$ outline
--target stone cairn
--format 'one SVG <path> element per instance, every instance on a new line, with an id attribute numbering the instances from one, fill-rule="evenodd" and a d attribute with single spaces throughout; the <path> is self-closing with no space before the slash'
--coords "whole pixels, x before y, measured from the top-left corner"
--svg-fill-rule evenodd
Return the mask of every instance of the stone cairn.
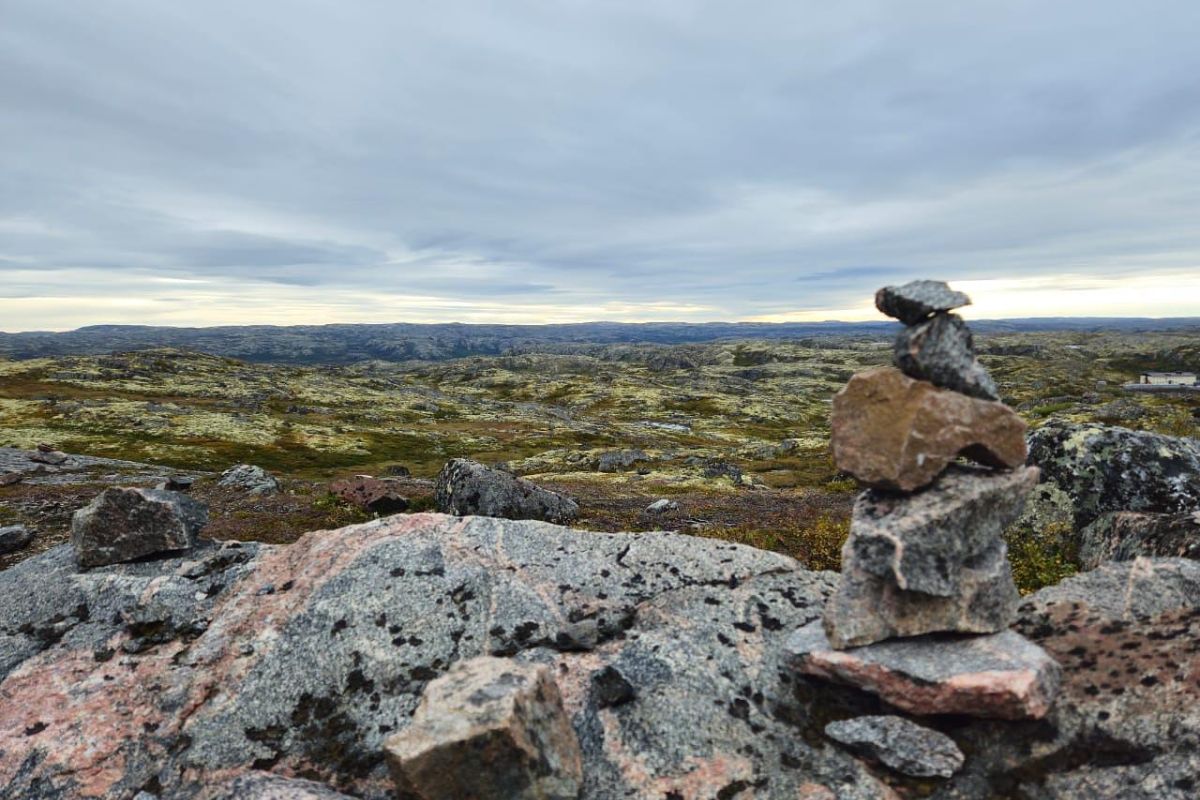
<path id="1" fill-rule="evenodd" d="M 837 465 L 867 487 L 855 502 L 850 536 L 842 550 L 842 583 L 825 608 L 824 618 L 794 633 L 787 643 L 791 659 L 801 672 L 850 684 L 878 695 L 896 707 L 915 714 L 957 713 L 1007 719 L 1042 717 L 1049 710 L 1060 681 L 1060 667 L 1040 648 L 1007 628 L 1015 619 L 1018 598 L 1002 533 L 1020 515 L 1040 473 L 1026 465 L 1025 423 L 1001 401 L 989 373 L 976 359 L 969 327 L 952 310 L 971 303 L 967 296 L 938 281 L 919 281 L 879 290 L 875 298 L 878 310 L 905 323 L 894 347 L 894 366 L 873 368 L 854 375 L 833 401 L 832 448 Z"/>

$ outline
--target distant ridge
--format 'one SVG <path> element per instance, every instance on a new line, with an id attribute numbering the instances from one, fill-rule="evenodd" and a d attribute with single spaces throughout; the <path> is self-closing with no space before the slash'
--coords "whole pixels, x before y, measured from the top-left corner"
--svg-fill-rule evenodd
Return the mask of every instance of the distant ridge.
<path id="1" fill-rule="evenodd" d="M 891 322 L 829 322 L 793 323 L 719 322 L 699 323 L 634 323 L 600 322 L 540 325 L 510 325 L 451 323 L 336 324 L 313 326 L 234 326 L 187 328 L 129 325 L 95 325 L 68 332 L 0 333 L 0 356 L 15 359 L 68 355 L 97 355 L 162 347 L 171 347 L 256 362 L 307 364 L 340 364 L 371 359 L 394 361 L 431 360 L 528 352 L 562 352 L 585 344 L 680 344 L 708 342 L 725 339 L 795 339 L 844 336 L 891 338 L 897 325 Z M 1096 331 L 1147 332 L 1195 329 L 1200 336 L 1200 318 L 1098 318 L 1059 317 L 972 321 L 974 331 L 985 334 L 1049 331 Z"/>

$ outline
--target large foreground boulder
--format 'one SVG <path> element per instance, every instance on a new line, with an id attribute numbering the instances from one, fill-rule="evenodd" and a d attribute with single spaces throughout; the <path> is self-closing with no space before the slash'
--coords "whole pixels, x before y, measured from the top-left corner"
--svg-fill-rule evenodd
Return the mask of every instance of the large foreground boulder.
<path id="1" fill-rule="evenodd" d="M 154 489 L 113 487 L 104 491 L 86 506 L 75 513 L 72 519 L 71 540 L 79 565 L 85 568 L 127 561 L 155 554 L 187 549 L 195 545 L 199 534 L 208 521 L 207 510 L 203 504 L 183 494 Z"/>
<path id="2" fill-rule="evenodd" d="M 1045 718 L 1023 723 L 931 716 L 920 723 L 950 736 L 968 757 L 957 774 L 935 785 L 879 771 L 823 737 L 830 721 L 899 712 L 873 696 L 799 675 L 788 666 L 783 642 L 796 630 L 818 620 L 838 576 L 806 571 L 786 557 L 724 542 L 672 534 L 597 534 L 532 522 L 422 514 L 394 517 L 336 531 L 309 533 L 290 546 L 203 542 L 186 554 L 78 571 L 70 547 L 53 548 L 0 574 L 0 800 L 133 798 L 142 790 L 160 798 L 331 797 L 337 792 L 364 800 L 394 798 L 383 742 L 406 729 L 428 684 L 462 661 L 484 655 L 549 666 L 580 744 L 583 800 L 625 797 L 706 799 L 883 798 L 933 792 L 937 798 L 1024 797 L 1108 797 L 1192 800 L 1200 763 L 1200 712 L 1195 679 L 1200 672 L 1200 564 L 1183 560 L 1141 560 L 1106 566 L 1025 599 L 1016 626 L 1064 665 L 1062 692 Z"/>
<path id="3" fill-rule="evenodd" d="M 437 476 L 434 496 L 437 509 L 443 513 L 458 515 L 475 515 L 520 520 L 539 520 L 558 523 L 566 523 L 574 520 L 578 513 L 578 505 L 574 500 L 552 491 L 537 486 L 531 482 L 506 472 L 489 468 L 477 462 L 460 458 L 449 461 Z"/>

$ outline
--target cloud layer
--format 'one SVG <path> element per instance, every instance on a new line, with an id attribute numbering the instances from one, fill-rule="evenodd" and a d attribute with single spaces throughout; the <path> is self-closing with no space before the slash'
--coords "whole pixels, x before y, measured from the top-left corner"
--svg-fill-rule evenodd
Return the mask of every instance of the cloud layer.
<path id="1" fill-rule="evenodd" d="M 206 323 L 348 321 L 825 318 L 869 315 L 869 295 L 878 284 L 927 275 L 974 282 L 1016 299 L 979 308 L 1021 317 L 1049 292 L 1059 313 L 1200 314 L 1200 47 L 1200 5 L 1189 0 L 1023 2 L 636 2 L 621 0 L 448 0 L 442 3 L 294 0 L 187 3 L 122 0 L 82 5 L 61 0 L 6 0 L 0 45 L 0 330 L 71 327 L 96 322 Z"/>

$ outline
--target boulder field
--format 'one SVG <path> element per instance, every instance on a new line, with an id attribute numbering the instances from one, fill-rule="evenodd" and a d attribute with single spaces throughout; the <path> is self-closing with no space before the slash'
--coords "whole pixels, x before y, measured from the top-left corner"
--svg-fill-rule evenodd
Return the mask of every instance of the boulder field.
<path id="1" fill-rule="evenodd" d="M 799 674 L 788 655 L 787 639 L 820 617 L 839 576 L 806 570 L 788 557 L 724 542 L 666 533 L 596 535 L 540 522 L 419 514 L 309 534 L 288 546 L 203 541 L 188 553 L 80 570 L 69 546 L 57 547 L 0 573 L 0 791 L 2 800 L 65 798 L 382 798 L 395 796 L 385 743 L 408 729 L 429 684 L 463 661 L 486 655 L 513 660 L 552 677 L 579 745 L 581 798 L 767 799 L 1049 797 L 1192 798 L 1200 770 L 1200 564 L 1182 559 L 1142 559 L 1108 564 L 1022 599 L 1014 628 L 1062 664 L 1062 683 L 1053 705 L 1041 719 L 1014 721 L 904 711 L 851 687 Z M 952 777 L 908 777 L 881 765 L 879 736 L 866 755 L 861 734 L 841 745 L 823 735 L 830 723 L 880 715 L 900 716 L 947 737 L 965 758 Z M 911 728 L 889 720 L 887 731 Z"/>

